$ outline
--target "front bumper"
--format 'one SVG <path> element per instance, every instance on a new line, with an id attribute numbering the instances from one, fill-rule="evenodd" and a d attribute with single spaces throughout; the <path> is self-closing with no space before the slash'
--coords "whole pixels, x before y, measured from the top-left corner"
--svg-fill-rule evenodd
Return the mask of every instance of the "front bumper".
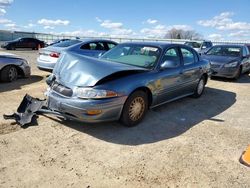
<path id="1" fill-rule="evenodd" d="M 212 65 L 211 68 L 212 73 L 211 76 L 222 77 L 229 78 L 233 78 L 237 75 L 238 67 L 234 67 L 226 68 L 222 65 L 220 67 L 216 68 L 215 69 Z"/>
<path id="2" fill-rule="evenodd" d="M 63 115 L 65 117 L 69 119 L 75 120 L 88 123 L 94 123 L 108 121 L 114 121 L 119 119 L 123 108 L 123 106 L 127 98 L 126 96 L 117 97 L 108 99 L 89 100 L 70 97 L 66 97 L 52 90 L 51 89 L 48 93 L 48 108 Z M 87 110 L 101 110 L 101 113 L 97 115 L 90 115 L 86 114 Z"/>
<path id="3" fill-rule="evenodd" d="M 22 66 L 21 64 L 21 68 L 23 71 L 24 75 L 23 76 L 27 78 L 28 77 L 30 77 L 31 73 L 31 69 L 29 65 L 25 64 L 23 64 Z"/>

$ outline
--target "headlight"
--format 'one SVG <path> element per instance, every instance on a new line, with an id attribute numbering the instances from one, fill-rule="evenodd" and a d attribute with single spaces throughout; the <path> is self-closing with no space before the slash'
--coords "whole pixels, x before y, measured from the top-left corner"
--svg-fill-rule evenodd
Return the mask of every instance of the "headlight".
<path id="1" fill-rule="evenodd" d="M 224 65 L 225 68 L 236 67 L 238 64 L 237 60 L 236 62 L 232 62 Z"/>
<path id="2" fill-rule="evenodd" d="M 75 94 L 76 92 L 77 97 L 85 99 L 94 99 L 109 98 L 118 96 L 118 94 L 112 91 L 107 90 L 103 90 L 90 88 L 78 88 L 75 90 Z"/>

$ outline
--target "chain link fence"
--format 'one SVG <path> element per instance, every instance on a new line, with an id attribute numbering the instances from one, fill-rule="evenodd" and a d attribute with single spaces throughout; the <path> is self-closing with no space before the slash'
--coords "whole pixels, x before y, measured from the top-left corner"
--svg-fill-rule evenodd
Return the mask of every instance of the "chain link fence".
<path id="1" fill-rule="evenodd" d="M 45 43 L 49 43 L 55 40 L 67 38 L 68 39 L 76 39 L 76 36 L 57 35 L 42 33 L 28 32 L 16 31 L 12 31 L 0 30 L 0 42 L 8 41 L 23 37 L 37 38 L 38 39 L 47 42 Z M 94 38 L 109 39 L 115 41 L 119 43 L 123 42 L 132 41 L 130 42 L 137 41 L 156 41 L 172 43 L 183 43 L 191 40 L 175 39 L 167 39 L 147 38 L 130 38 L 108 37 L 78 37 L 82 39 L 87 38 Z M 250 40 L 246 41 L 212 41 L 214 45 L 215 44 L 243 44 L 250 43 Z"/>

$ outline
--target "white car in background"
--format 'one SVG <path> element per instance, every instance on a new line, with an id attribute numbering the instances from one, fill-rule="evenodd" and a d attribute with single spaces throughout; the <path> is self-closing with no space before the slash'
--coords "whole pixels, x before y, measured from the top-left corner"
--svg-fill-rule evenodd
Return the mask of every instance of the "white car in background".
<path id="1" fill-rule="evenodd" d="M 81 40 L 68 40 L 58 43 L 55 44 L 39 50 L 39 56 L 37 59 L 37 66 L 40 70 L 44 70 L 47 71 L 52 72 L 53 69 L 60 55 L 61 51 L 68 47 L 81 42 Z"/>
<path id="2" fill-rule="evenodd" d="M 211 41 L 187 41 L 189 42 L 185 42 L 184 44 L 189 46 L 196 50 L 199 54 L 202 54 L 212 47 L 213 45 Z"/>
<path id="3" fill-rule="evenodd" d="M 40 50 L 40 55 L 37 60 L 37 65 L 39 69 L 47 71 L 52 72 L 53 69 L 62 51 L 66 51 L 67 50 L 83 55 L 97 58 L 105 52 L 116 46 L 118 44 L 115 42 L 110 40 L 100 39 L 87 39 L 83 40 L 69 40 L 55 44 L 51 46 L 49 46 Z"/>

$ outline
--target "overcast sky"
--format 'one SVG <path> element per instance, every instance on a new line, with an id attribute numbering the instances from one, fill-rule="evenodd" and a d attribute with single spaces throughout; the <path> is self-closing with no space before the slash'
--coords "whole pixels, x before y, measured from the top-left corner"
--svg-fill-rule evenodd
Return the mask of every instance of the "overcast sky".
<path id="1" fill-rule="evenodd" d="M 169 29 L 173 28 L 188 30 L 194 30 L 203 35 L 205 39 L 220 40 L 250 40 L 250 0 L 211 0 L 207 1 L 195 0 L 182 1 L 154 0 L 155 1 L 146 0 L 75 0 L 0 0 L 0 29 L 2 29 L 41 32 L 82 36 L 108 36 L 131 37 L 163 37 Z"/>

